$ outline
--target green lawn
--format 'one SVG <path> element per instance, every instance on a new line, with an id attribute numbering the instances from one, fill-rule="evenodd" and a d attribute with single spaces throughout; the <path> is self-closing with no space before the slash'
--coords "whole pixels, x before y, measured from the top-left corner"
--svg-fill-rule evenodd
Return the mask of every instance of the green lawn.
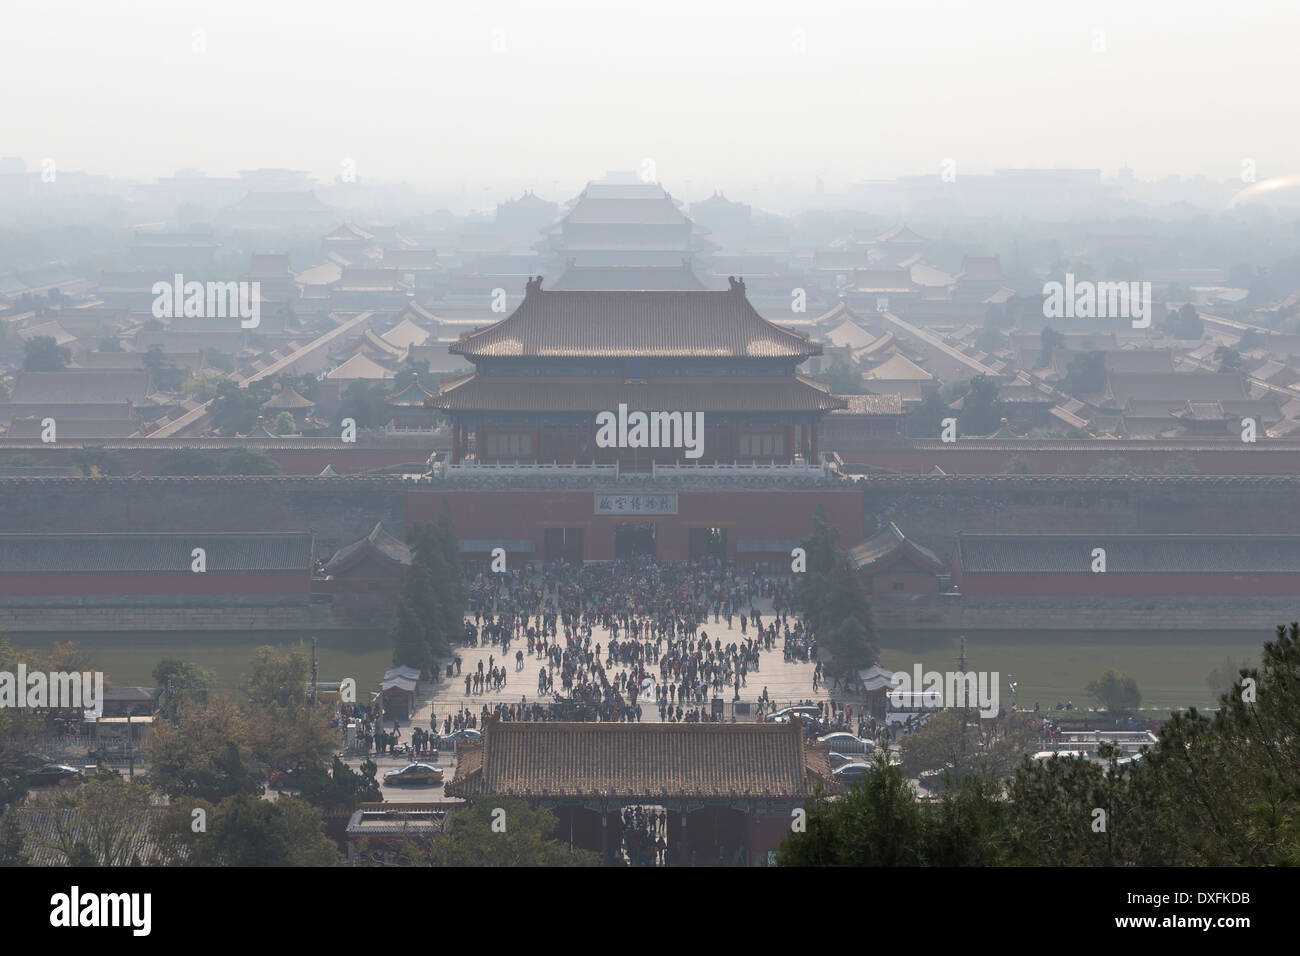
<path id="1" fill-rule="evenodd" d="M 196 663 L 215 671 L 219 691 L 230 694 L 238 689 L 241 676 L 248 673 L 255 649 L 266 644 L 290 646 L 301 643 L 309 649 L 311 634 L 287 632 L 198 632 L 191 634 L 107 632 L 81 635 L 9 634 L 10 643 L 40 651 L 50 648 L 54 642 L 74 639 L 90 654 L 92 666 L 105 672 L 107 680 L 115 686 L 152 685 L 152 669 L 163 657 L 174 657 Z M 318 643 L 318 676 L 323 683 L 353 677 L 359 689 L 375 689 L 386 670 L 392 666 L 392 644 L 388 633 L 347 632 L 322 634 Z"/>
<path id="2" fill-rule="evenodd" d="M 1263 643 L 1274 635 L 1251 632 L 1147 632 L 1115 633 L 1050 631 L 1029 635 L 981 632 L 967 632 L 968 669 L 999 672 L 1001 696 L 1006 703 L 1008 673 L 1018 681 L 1017 704 L 1031 710 L 1036 700 L 1045 710 L 1072 699 L 1077 707 L 1095 706 L 1083 688 L 1111 667 L 1135 677 L 1141 692 L 1143 709 L 1158 710 L 1215 705 L 1219 693 L 1206 685 L 1206 677 L 1227 658 L 1258 664 Z M 151 672 L 160 659 L 171 655 L 213 669 L 220 691 L 235 692 L 257 646 L 309 644 L 310 634 L 278 632 L 201 632 L 188 635 L 145 633 L 80 634 L 76 638 L 113 685 L 152 684 Z M 388 633 L 351 632 L 321 636 L 318 652 L 320 681 L 336 681 L 353 676 L 359 688 L 374 688 L 393 659 Z M 957 670 L 958 635 L 950 633 L 910 633 L 905 635 L 883 633 L 881 663 L 887 668 L 910 671 L 917 661 L 924 670 Z M 41 650 L 68 635 L 10 634 L 11 643 Z"/>
<path id="3" fill-rule="evenodd" d="M 1007 675 L 1019 682 L 1015 700 L 1021 708 L 1032 709 L 1036 700 L 1045 711 L 1071 699 L 1077 708 L 1097 706 L 1083 688 L 1111 668 L 1131 675 L 1139 686 L 1144 710 L 1164 710 L 1214 706 L 1225 687 L 1212 691 L 1205 679 L 1228 658 L 1258 665 L 1264 641 L 1273 639 L 1273 634 L 1250 632 L 1046 632 L 1023 637 L 987 632 L 967 632 L 967 669 L 999 672 L 1003 704 L 1007 703 Z M 910 672 L 918 660 L 925 670 L 956 671 L 959 653 L 958 634 L 924 634 L 902 637 L 897 633 L 882 635 L 881 666 Z"/>

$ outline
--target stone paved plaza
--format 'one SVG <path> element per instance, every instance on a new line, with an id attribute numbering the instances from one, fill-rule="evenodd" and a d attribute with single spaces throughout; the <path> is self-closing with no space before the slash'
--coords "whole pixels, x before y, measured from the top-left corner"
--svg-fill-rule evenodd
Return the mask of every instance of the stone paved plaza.
<path id="1" fill-rule="evenodd" d="M 474 671 L 481 659 L 486 672 L 490 656 L 498 665 L 503 662 L 500 646 L 461 647 L 456 650 L 462 661 L 461 677 L 449 679 L 444 678 L 418 701 L 413 724 L 427 728 L 431 717 L 436 714 L 440 728 L 444 718 L 465 708 L 479 715 L 485 703 L 490 709 L 498 703 L 537 702 L 537 675 L 545 660 L 528 654 L 526 641 L 512 643 L 506 662 L 507 680 L 504 689 L 465 696 L 464 676 Z M 765 685 L 770 699 L 779 707 L 805 700 L 827 700 L 831 696 L 823 685 L 814 693 L 812 686 L 814 662 L 784 662 L 779 640 L 773 651 L 761 651 L 759 670 L 750 672 L 740 691 L 740 700 L 752 706 L 748 720 L 755 719 L 757 702 Z M 729 629 L 724 617 L 716 625 L 711 617 L 700 629 L 725 644 L 742 640 L 738 616 Z M 643 722 L 660 722 L 658 708 L 652 702 L 642 702 Z M 593 629 L 593 642 L 607 647 L 611 633 L 602 626 Z M 771 601 L 759 600 L 756 605 L 766 624 L 772 620 Z M 524 650 L 523 670 L 516 671 L 514 657 L 517 650 Z M 735 692 L 729 686 L 722 697 L 730 703 Z M 657 678 L 658 666 L 646 667 Z M 610 678 L 625 666 L 616 664 Z M 555 698 L 547 696 L 541 702 L 549 702 Z M 398 723 L 410 727 L 412 721 Z M 751 628 L 745 636 L 753 636 Z"/>

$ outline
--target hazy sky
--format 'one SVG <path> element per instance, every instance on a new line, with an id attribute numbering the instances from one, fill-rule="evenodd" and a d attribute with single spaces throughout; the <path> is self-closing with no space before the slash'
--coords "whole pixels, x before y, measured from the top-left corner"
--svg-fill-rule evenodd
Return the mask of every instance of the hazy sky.
<path id="1" fill-rule="evenodd" d="M 1126 163 L 1144 179 L 1172 173 L 1236 177 L 1244 157 L 1256 158 L 1261 177 L 1300 171 L 1300 127 L 1298 123 L 1300 2 L 1165 0 L 903 0 L 690 2 L 448 2 L 444 0 L 0 0 L 0 155 L 21 155 L 32 169 L 51 156 L 60 167 L 149 180 L 192 165 L 217 176 L 255 167 L 291 167 L 331 180 L 351 158 L 363 180 L 527 182 L 549 193 L 613 170 L 637 170 L 650 159 L 655 176 L 680 194 L 822 175 L 829 186 L 934 170 L 949 156 L 968 173 L 1029 166 L 1099 167 L 1111 171 Z"/>

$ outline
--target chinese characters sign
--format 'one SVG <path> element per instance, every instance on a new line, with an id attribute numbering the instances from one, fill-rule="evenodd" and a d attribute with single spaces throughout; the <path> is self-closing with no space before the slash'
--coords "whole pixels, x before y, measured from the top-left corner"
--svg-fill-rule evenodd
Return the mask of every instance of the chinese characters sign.
<path id="1" fill-rule="evenodd" d="M 660 494 L 596 493 L 594 497 L 594 514 L 599 515 L 677 515 L 678 504 L 676 493 Z"/>

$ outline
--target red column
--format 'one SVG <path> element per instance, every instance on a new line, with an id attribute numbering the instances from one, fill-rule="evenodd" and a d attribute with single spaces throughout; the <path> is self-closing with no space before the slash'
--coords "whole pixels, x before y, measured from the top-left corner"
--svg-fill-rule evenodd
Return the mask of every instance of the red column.
<path id="1" fill-rule="evenodd" d="M 814 425 L 810 427 L 812 432 L 811 441 L 811 457 L 813 465 L 820 465 L 820 461 L 818 449 L 819 426 Z"/>
<path id="2" fill-rule="evenodd" d="M 461 456 L 461 448 L 460 439 L 462 426 L 458 424 L 453 426 L 453 443 L 452 456 L 451 460 L 453 464 L 459 464 Z"/>
<path id="3" fill-rule="evenodd" d="M 681 819 L 680 836 L 680 865 L 685 866 L 689 865 L 688 830 L 687 832 L 688 815 L 683 805 L 680 815 Z"/>

